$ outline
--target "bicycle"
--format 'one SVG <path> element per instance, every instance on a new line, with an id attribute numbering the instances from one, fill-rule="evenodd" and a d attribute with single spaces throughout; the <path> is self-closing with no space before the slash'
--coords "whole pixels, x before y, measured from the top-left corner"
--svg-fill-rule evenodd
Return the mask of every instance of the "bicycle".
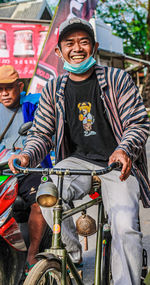
<path id="1" fill-rule="evenodd" d="M 24 168 L 18 165 L 20 163 L 16 158 L 14 161 L 14 167 L 21 172 L 26 173 L 39 172 L 43 174 L 43 184 L 41 184 L 41 188 L 37 194 L 37 201 L 42 206 L 53 206 L 53 229 L 52 244 L 50 248 L 46 249 L 44 253 L 41 253 L 36 256 L 39 260 L 30 272 L 25 280 L 24 285 L 50 285 L 54 284 L 63 285 L 69 285 L 73 284 L 70 276 L 72 275 L 77 285 L 85 285 L 76 267 L 72 261 L 61 239 L 61 221 L 73 215 L 83 211 L 95 205 L 99 205 L 98 206 L 96 244 L 95 267 L 94 285 L 110 285 L 112 281 L 110 259 L 111 261 L 111 239 L 110 228 L 105 213 L 100 189 L 101 189 L 100 185 L 97 182 L 94 186 L 94 193 L 97 193 L 98 197 L 88 202 L 64 212 L 62 205 L 62 197 L 63 179 L 65 175 L 89 175 L 93 177 L 105 174 L 121 166 L 118 162 L 114 163 L 107 167 L 100 170 L 91 171 L 91 170 L 54 169 L 30 168 Z M 59 196 L 56 188 L 52 182 L 48 182 L 48 176 L 53 174 L 58 175 L 58 182 Z M 47 183 L 50 185 L 49 190 Z"/>

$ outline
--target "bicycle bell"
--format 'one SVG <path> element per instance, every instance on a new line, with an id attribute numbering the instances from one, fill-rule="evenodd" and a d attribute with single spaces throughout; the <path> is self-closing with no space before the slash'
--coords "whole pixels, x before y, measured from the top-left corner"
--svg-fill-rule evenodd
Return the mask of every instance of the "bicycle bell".
<path id="1" fill-rule="evenodd" d="M 58 197 L 58 192 L 57 188 L 54 184 L 54 183 L 48 181 L 48 182 L 40 184 L 38 188 L 38 190 L 36 196 L 36 200 L 39 205 L 43 207 L 52 207 L 57 203 Z"/>
<path id="2" fill-rule="evenodd" d="M 76 229 L 78 234 L 82 236 L 88 236 L 93 235 L 96 231 L 96 223 L 94 219 L 91 216 L 87 215 L 84 211 L 81 216 L 77 219 L 76 224 Z"/>

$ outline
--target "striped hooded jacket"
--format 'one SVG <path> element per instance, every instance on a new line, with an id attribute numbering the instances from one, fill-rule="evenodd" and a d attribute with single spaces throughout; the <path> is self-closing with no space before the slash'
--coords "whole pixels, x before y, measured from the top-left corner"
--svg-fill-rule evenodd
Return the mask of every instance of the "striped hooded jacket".
<path id="1" fill-rule="evenodd" d="M 118 145 L 117 149 L 123 149 L 132 160 L 132 172 L 139 181 L 141 193 L 141 197 L 144 207 L 150 207 L 150 183 L 148 177 L 147 165 L 145 148 L 145 144 L 148 137 L 150 123 L 141 97 L 129 74 L 122 70 L 115 68 L 95 65 L 95 70 L 101 92 L 101 96 L 110 124 Z M 30 158 L 30 166 L 34 167 L 43 159 L 50 150 L 52 146 L 52 137 L 55 133 L 56 145 L 56 163 L 70 155 L 69 150 L 69 145 L 64 133 L 65 111 L 65 97 L 64 92 L 66 83 L 69 75 L 67 73 L 57 79 L 49 81 L 43 90 L 36 113 L 32 128 L 29 133 L 23 153 L 29 154 Z"/>

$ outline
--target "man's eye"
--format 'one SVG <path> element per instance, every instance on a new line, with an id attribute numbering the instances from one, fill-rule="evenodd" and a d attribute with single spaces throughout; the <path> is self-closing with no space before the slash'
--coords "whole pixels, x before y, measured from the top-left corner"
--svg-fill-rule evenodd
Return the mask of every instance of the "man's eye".
<path id="1" fill-rule="evenodd" d="M 73 44 L 69 42 L 69 43 L 66 44 L 67 47 L 69 47 Z"/>
<path id="2" fill-rule="evenodd" d="M 87 41 L 82 41 L 81 43 L 82 45 L 86 45 L 90 43 Z"/>
<path id="3" fill-rule="evenodd" d="M 5 90 L 7 92 L 12 90 L 13 88 L 13 86 L 7 86 L 9 87 L 2 88 L 1 86 L 0 91 L 0 92 L 4 92 L 2 91 Z"/>
<path id="4" fill-rule="evenodd" d="M 7 89 L 5 90 L 9 91 L 13 89 L 13 85 L 11 85 L 5 88 Z"/>

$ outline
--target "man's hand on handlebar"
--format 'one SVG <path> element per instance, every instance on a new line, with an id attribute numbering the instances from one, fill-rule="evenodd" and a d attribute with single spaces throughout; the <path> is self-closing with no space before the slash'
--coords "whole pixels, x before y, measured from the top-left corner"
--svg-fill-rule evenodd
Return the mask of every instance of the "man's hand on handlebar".
<path id="1" fill-rule="evenodd" d="M 116 150 L 112 153 L 112 154 L 109 159 L 109 163 L 108 163 L 109 165 L 114 162 L 119 161 L 122 165 L 121 173 L 120 178 L 121 181 L 125 181 L 129 176 L 131 172 L 131 168 L 132 164 L 131 160 L 126 153 L 126 152 L 120 149 Z"/>
<path id="2" fill-rule="evenodd" d="M 9 158 L 8 163 L 10 170 L 15 174 L 19 173 L 20 172 L 16 170 L 13 165 L 13 160 L 15 159 L 19 159 L 21 162 L 21 166 L 24 167 L 28 166 L 29 165 L 29 161 L 30 159 L 28 155 L 26 154 L 21 154 L 15 155 L 15 154 L 13 155 Z"/>

